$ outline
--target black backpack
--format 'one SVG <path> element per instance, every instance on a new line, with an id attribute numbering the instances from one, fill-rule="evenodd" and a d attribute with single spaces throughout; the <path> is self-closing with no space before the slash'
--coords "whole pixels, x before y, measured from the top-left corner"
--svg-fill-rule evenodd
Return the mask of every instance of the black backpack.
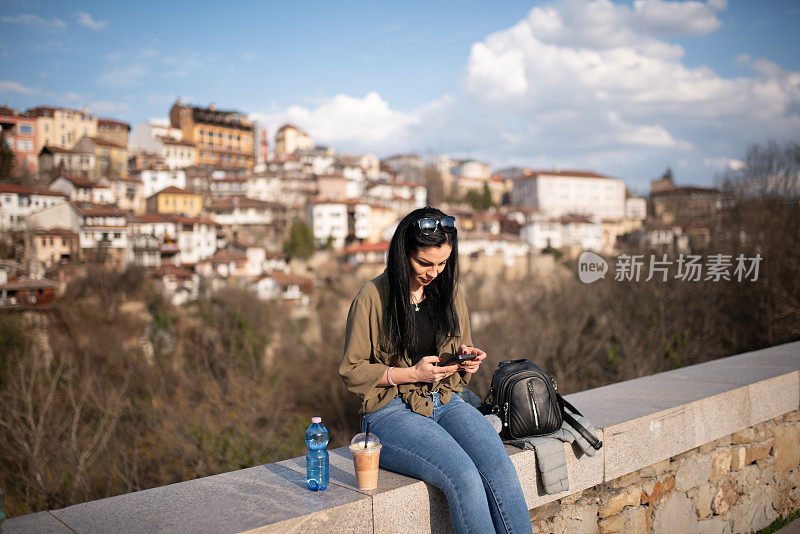
<path id="1" fill-rule="evenodd" d="M 557 392 L 557 383 L 537 365 L 526 359 L 500 361 L 498 369 L 494 372 L 490 388 L 481 411 L 485 413 L 493 413 L 500 418 L 502 425 L 501 437 L 505 440 L 517 439 L 533 436 L 542 436 L 550 434 L 560 429 L 564 420 L 582 435 L 592 447 L 599 450 L 603 443 L 590 433 L 566 411 L 565 407 L 575 414 L 583 415 Z"/>

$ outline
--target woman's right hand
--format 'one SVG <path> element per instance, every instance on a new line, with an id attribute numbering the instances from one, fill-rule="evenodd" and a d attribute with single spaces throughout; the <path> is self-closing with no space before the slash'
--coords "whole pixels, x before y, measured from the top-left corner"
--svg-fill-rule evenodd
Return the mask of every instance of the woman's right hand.
<path id="1" fill-rule="evenodd" d="M 457 364 L 442 367 L 435 365 L 441 359 L 437 356 L 426 356 L 421 359 L 413 366 L 415 382 L 423 382 L 432 383 L 438 380 L 441 380 L 451 375 L 459 369 Z"/>

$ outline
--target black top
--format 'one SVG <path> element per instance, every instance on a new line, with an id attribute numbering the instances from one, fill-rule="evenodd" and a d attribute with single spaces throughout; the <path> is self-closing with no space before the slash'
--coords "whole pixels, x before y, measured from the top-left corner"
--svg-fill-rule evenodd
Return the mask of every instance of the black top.
<path id="1" fill-rule="evenodd" d="M 417 339 L 415 346 L 416 355 L 413 359 L 413 364 L 415 364 L 424 356 L 437 355 L 437 348 L 435 326 L 433 321 L 429 304 L 429 299 L 426 298 L 418 304 L 420 311 L 414 311 L 415 315 Z"/>

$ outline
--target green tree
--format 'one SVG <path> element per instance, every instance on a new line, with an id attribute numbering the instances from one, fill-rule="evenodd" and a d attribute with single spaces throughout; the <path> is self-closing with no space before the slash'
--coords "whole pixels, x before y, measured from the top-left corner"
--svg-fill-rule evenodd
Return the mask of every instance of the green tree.
<path id="1" fill-rule="evenodd" d="M 0 134 L 0 179 L 7 180 L 11 177 L 11 173 L 15 162 L 16 156 L 10 146 L 7 144 L 5 136 L 1 131 Z"/>
<path id="2" fill-rule="evenodd" d="M 284 252 L 291 257 L 298 257 L 304 259 L 308 259 L 313 254 L 315 249 L 313 232 L 309 226 L 302 220 L 296 219 L 292 224 L 288 239 L 284 241 L 283 248 Z"/>
<path id="3" fill-rule="evenodd" d="M 478 211 L 485 211 L 495 205 L 488 187 L 488 184 L 484 183 L 482 192 L 480 192 L 473 190 L 468 191 L 466 195 L 466 200 L 472 208 Z"/>

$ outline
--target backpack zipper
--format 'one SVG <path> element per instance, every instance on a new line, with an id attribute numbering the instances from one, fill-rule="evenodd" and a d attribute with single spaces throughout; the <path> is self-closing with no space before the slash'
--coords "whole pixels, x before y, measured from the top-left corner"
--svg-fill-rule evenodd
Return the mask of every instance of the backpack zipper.
<path id="1" fill-rule="evenodd" d="M 535 400 L 535 395 L 533 389 L 532 384 L 530 381 L 527 383 L 527 387 L 529 395 L 534 418 L 535 425 L 537 429 L 540 428 L 539 421 L 539 417 L 537 408 Z"/>

